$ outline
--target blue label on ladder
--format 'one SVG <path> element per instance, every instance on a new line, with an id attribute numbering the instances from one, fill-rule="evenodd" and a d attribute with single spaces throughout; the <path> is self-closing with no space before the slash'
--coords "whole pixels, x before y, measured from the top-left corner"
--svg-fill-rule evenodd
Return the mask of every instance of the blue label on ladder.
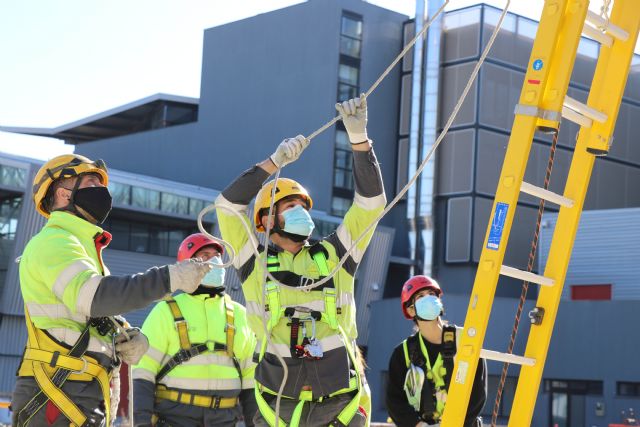
<path id="1" fill-rule="evenodd" d="M 496 206 L 494 216 L 492 221 L 489 235 L 487 245 L 487 249 L 498 250 L 499 248 L 501 239 L 503 231 L 509 205 L 505 203 L 497 203 Z"/>

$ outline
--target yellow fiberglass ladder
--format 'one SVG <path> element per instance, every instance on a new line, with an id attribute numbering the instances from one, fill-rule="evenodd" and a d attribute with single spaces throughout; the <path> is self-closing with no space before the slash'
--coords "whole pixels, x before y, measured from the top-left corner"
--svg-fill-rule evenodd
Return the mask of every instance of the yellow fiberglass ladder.
<path id="1" fill-rule="evenodd" d="M 573 245 L 596 156 L 607 155 L 640 27 L 640 2 L 636 0 L 615 0 L 610 17 L 604 17 L 588 11 L 589 0 L 546 0 L 543 9 L 515 116 L 465 320 L 464 331 L 459 342 L 455 365 L 441 427 L 462 427 L 479 358 L 521 365 L 518 382 L 508 427 L 525 427 L 530 425 Z M 520 356 L 482 349 L 499 275 L 503 275 L 541 285 L 536 305 L 538 316 L 532 323 L 524 356 Z M 560 206 L 559 212 L 544 274 L 540 275 L 502 265 L 520 192 L 529 194 Z M 535 130 L 557 131 L 562 117 L 581 125 L 563 196 L 523 181 Z M 566 96 L 581 33 L 601 43 L 594 76 L 586 105 Z"/>

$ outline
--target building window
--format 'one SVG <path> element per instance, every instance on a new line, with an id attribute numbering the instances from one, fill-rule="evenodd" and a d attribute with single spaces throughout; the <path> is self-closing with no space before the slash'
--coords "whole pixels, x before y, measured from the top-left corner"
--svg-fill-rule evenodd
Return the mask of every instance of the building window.
<path id="1" fill-rule="evenodd" d="M 571 300 L 611 300 L 612 296 L 612 284 L 595 284 L 593 285 L 571 285 Z"/>
<path id="2" fill-rule="evenodd" d="M 340 197 L 333 196 L 332 199 L 332 205 L 331 207 L 333 215 L 342 216 L 346 213 L 350 206 L 353 200 Z"/>
<path id="3" fill-rule="evenodd" d="M 617 396 L 628 397 L 640 397 L 640 382 L 620 382 L 620 381 L 616 383 L 616 392 Z"/>
<path id="4" fill-rule="evenodd" d="M 131 185 L 119 183 L 119 182 L 110 181 L 108 185 L 109 190 L 112 196 L 113 202 L 114 204 L 127 205 L 131 205 Z"/>
<path id="5" fill-rule="evenodd" d="M 196 232 L 195 228 L 187 227 L 183 228 L 160 225 L 161 224 L 149 224 L 145 222 L 108 218 L 103 227 L 113 235 L 113 239 L 108 249 L 112 249 L 174 257 L 177 255 L 177 249 L 182 240 L 192 233 Z"/>
<path id="6" fill-rule="evenodd" d="M 25 169 L 4 165 L 0 165 L 0 185 L 3 185 L 22 189 L 25 187 L 26 173 Z"/>
<path id="7" fill-rule="evenodd" d="M 140 187 L 132 187 L 132 195 L 131 206 L 154 210 L 159 210 L 160 206 L 160 192 L 158 191 Z"/>
<path id="8" fill-rule="evenodd" d="M 189 197 L 179 196 L 171 193 L 167 193 L 163 192 L 161 195 L 161 211 L 168 213 L 183 215 L 189 215 Z"/>
<path id="9" fill-rule="evenodd" d="M 339 82 L 344 83 L 357 87 L 358 86 L 359 70 L 358 68 L 344 64 L 340 64 L 339 69 Z"/>
<path id="10" fill-rule="evenodd" d="M 22 196 L 15 196 L 15 195 L 0 199 L 0 240 L 14 240 L 16 234 L 22 201 Z M 0 255 L 2 255 L 2 250 L 0 250 Z M 4 255 L 8 256 L 11 254 L 6 254 Z"/>
<path id="11" fill-rule="evenodd" d="M 562 391 L 574 394 L 592 395 L 601 396 L 603 395 L 603 382 L 596 380 L 574 380 L 552 379 L 544 379 L 544 391 L 547 392 L 563 392 Z"/>
<path id="12" fill-rule="evenodd" d="M 349 37 L 341 36 L 340 41 L 340 53 L 351 57 L 358 58 L 360 57 L 361 47 L 361 41 Z"/>

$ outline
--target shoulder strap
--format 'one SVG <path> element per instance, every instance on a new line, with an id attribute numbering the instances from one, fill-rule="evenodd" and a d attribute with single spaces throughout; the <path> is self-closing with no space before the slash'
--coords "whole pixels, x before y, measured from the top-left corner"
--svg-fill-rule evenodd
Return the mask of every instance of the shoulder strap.
<path id="1" fill-rule="evenodd" d="M 226 351 L 228 356 L 234 358 L 234 340 L 236 328 L 234 323 L 235 319 L 234 307 L 231 298 L 228 294 L 224 294 L 224 300 L 226 316 L 225 333 L 226 331 Z"/>
<path id="2" fill-rule="evenodd" d="M 406 345 L 406 349 L 405 360 L 407 364 L 407 368 L 411 362 L 416 366 L 423 368 L 426 366 L 426 360 L 420 348 L 418 337 L 419 331 L 405 340 Z"/>
<path id="3" fill-rule="evenodd" d="M 174 320 L 175 325 L 179 336 L 180 346 L 181 350 L 189 350 L 191 347 L 191 345 L 188 334 L 188 326 L 186 321 L 182 314 L 178 304 L 172 297 L 166 301 L 169 307 Z"/>
<path id="4" fill-rule="evenodd" d="M 312 258 L 317 266 L 321 276 L 328 276 L 330 272 L 328 266 L 327 262 L 328 256 L 328 252 L 326 248 L 319 242 L 309 247 L 309 252 Z"/>
<path id="5" fill-rule="evenodd" d="M 442 337 L 442 346 L 441 353 L 443 361 L 443 365 L 446 369 L 446 373 L 444 379 L 446 388 L 448 388 L 450 383 L 454 365 L 454 360 L 457 350 L 457 327 L 453 324 L 448 324 L 443 326 Z"/>

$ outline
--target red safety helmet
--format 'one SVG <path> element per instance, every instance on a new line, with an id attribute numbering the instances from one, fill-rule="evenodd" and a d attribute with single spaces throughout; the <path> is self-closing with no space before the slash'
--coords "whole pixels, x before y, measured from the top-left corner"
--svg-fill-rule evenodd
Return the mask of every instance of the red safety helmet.
<path id="1" fill-rule="evenodd" d="M 183 240 L 179 247 L 176 260 L 181 261 L 191 258 L 201 249 L 208 246 L 212 246 L 221 254 L 225 251 L 221 244 L 201 233 L 196 233 L 189 236 Z"/>
<path id="2" fill-rule="evenodd" d="M 416 275 L 406 281 L 402 288 L 401 297 L 402 312 L 407 319 L 413 319 L 407 312 L 407 305 L 411 300 L 414 294 L 423 289 L 430 289 L 436 291 L 438 298 L 443 294 L 442 290 L 438 283 L 433 279 L 427 276 L 421 275 Z"/>

